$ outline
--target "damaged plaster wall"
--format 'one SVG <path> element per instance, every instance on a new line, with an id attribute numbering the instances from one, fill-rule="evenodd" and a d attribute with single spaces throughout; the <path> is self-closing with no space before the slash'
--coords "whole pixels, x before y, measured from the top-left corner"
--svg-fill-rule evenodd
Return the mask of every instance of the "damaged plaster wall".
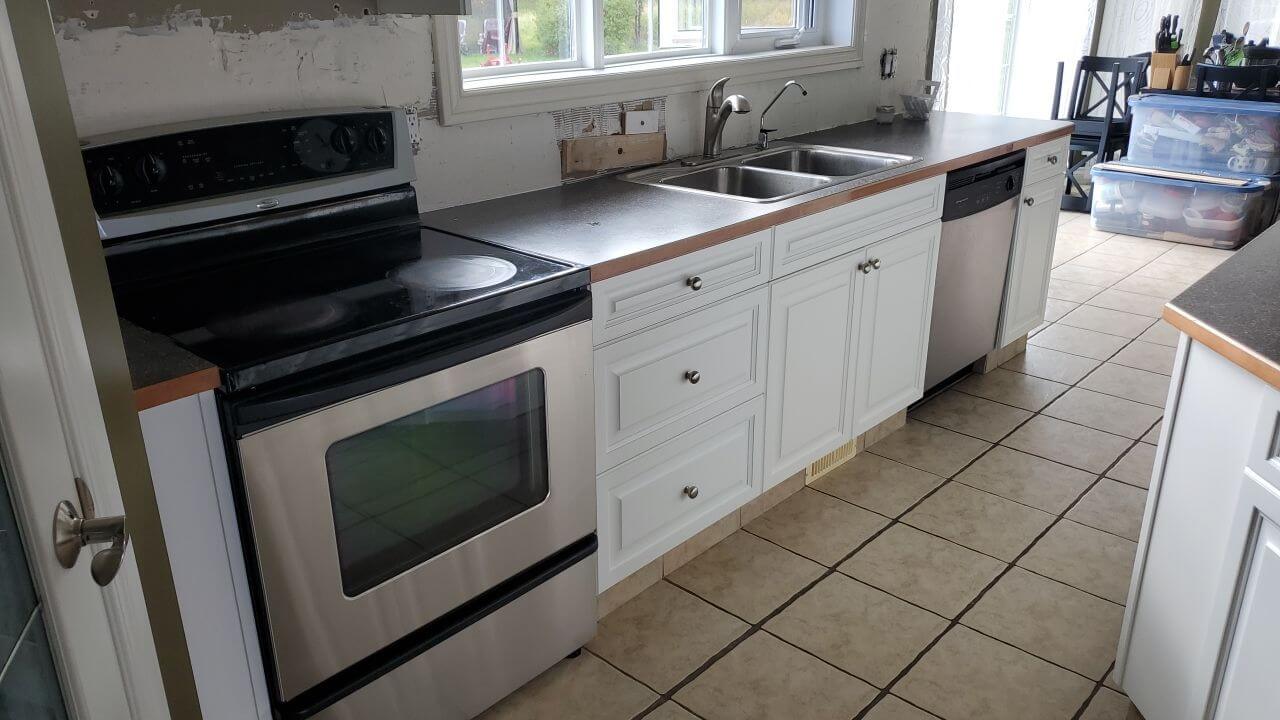
<path id="1" fill-rule="evenodd" d="M 287 16 L 277 4 L 273 15 L 251 0 L 223 1 L 217 8 L 185 10 L 150 0 L 111 3 L 113 14 L 93 14 L 91 0 L 54 0 L 52 6 L 61 61 L 78 132 L 83 136 L 164 123 L 261 111 L 369 104 L 415 107 L 430 115 L 434 94 L 429 18 L 367 14 L 357 6 L 349 16 L 333 3 L 292 0 Z M 420 206 L 424 211 L 552 186 L 561 182 L 558 142 L 564 135 L 568 110 L 443 127 L 428 119 L 420 123 L 422 146 L 415 162 Z M 867 0 L 866 68 L 802 76 L 810 95 L 787 94 L 770 113 L 770 124 L 782 130 L 776 137 L 867 119 L 878 101 L 896 101 L 898 90 L 923 77 L 930 0 Z M 662 103 L 670 156 L 683 156 L 699 151 L 705 93 L 669 94 Z M 729 88 L 754 100 L 753 114 L 732 117 L 725 130 L 726 148 L 753 142 L 759 113 L 784 80 L 732 83 Z M 875 60 L 882 45 L 899 48 L 898 76 L 886 84 L 879 79 Z M 617 111 L 606 104 L 591 112 L 606 114 Z"/>

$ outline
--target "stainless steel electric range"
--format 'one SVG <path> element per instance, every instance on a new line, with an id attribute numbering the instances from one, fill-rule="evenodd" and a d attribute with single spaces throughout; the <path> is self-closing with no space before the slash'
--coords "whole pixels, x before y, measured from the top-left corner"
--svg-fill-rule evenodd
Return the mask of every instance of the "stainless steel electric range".
<path id="1" fill-rule="evenodd" d="M 120 316 L 166 337 L 222 369 L 221 416 L 273 703 L 282 718 L 469 718 L 588 641 L 595 631 L 595 522 L 590 302 L 587 270 L 419 226 L 406 118 L 397 109 L 357 108 L 231 118 L 90 139 L 83 152 Z"/>

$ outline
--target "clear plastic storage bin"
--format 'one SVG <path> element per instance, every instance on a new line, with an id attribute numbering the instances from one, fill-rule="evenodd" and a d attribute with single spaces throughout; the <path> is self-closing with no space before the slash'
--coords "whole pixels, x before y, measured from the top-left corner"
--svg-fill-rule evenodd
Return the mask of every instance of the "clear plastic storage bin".
<path id="1" fill-rule="evenodd" d="M 1280 173 L 1280 104 L 1185 96 L 1146 94 L 1131 98 L 1132 125 L 1126 159 L 1141 165 L 1195 172 L 1225 172 L 1255 175 L 1272 175 Z"/>
<path id="2" fill-rule="evenodd" d="M 1103 163 L 1092 167 L 1093 196 L 1091 225 L 1098 230 L 1220 248 L 1233 249 L 1251 239 L 1269 225 L 1274 214 L 1274 195 L 1270 193 L 1271 183 L 1264 179 L 1231 177 L 1170 172 L 1118 163 Z"/>

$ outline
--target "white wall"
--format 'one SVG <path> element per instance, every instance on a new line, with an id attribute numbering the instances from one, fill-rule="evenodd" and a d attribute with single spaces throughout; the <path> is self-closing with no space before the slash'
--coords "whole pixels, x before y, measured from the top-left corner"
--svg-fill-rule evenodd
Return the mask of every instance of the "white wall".
<path id="1" fill-rule="evenodd" d="M 214 29 L 227 24 L 187 11 L 154 28 L 111 27 L 89 30 L 74 18 L 57 23 L 58 44 L 65 79 L 79 134 L 84 136 L 147 125 L 248 112 L 360 104 L 430 107 L 433 69 L 428 18 L 385 16 L 297 21 L 275 31 L 229 32 Z M 561 182 L 555 113 L 546 113 L 442 128 L 429 118 L 421 123 L 423 145 L 416 159 L 420 207 L 428 210 L 551 186 Z M 924 62 L 929 23 L 929 0 L 866 0 L 866 68 L 802 77 L 810 95 L 791 93 L 772 110 L 769 123 L 782 130 L 781 136 L 868 119 L 880 97 L 896 99 L 898 90 L 925 76 Z M 705 93 L 683 93 L 665 98 L 669 155 L 689 155 L 699 150 Z M 752 143 L 759 115 L 733 116 L 725 130 L 725 147 Z M 730 91 L 747 95 L 761 111 L 783 80 L 760 83 L 729 83 Z M 882 47 L 898 47 L 898 76 L 886 86 L 879 78 L 877 61 Z"/>

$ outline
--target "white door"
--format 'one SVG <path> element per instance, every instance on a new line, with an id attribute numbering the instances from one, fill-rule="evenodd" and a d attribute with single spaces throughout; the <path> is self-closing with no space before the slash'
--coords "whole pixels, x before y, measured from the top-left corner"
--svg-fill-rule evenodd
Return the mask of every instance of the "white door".
<path id="1" fill-rule="evenodd" d="M 863 275 L 859 267 L 866 255 L 860 250 L 774 282 L 771 287 L 765 433 L 765 490 L 771 487 L 853 437 L 851 420 L 854 347 L 858 332 L 858 300 Z"/>
<path id="2" fill-rule="evenodd" d="M 1043 323 L 1057 228 L 1062 188 L 1061 177 L 1056 176 L 1033 184 L 1023 189 L 1010 261 L 998 343 L 1003 348 Z"/>
<path id="3" fill-rule="evenodd" d="M 922 396 L 923 390 L 941 223 L 936 222 L 877 243 L 867 249 L 861 300 L 861 315 L 854 386 L 853 434 L 860 434 Z"/>
<path id="4" fill-rule="evenodd" d="M 90 578 L 90 557 L 103 546 L 82 547 L 76 566 L 66 570 L 55 557 L 52 528 L 57 503 L 66 499 L 82 510 L 73 478 L 81 476 L 94 496 L 99 516 L 119 515 L 122 507 L 56 219 L 10 25 L 10 9 L 0 0 L 0 339 L 0 471 L 7 496 L 0 501 L 0 717 L 142 718 L 168 717 L 137 572 L 130 550 L 115 581 L 103 589 Z"/>

